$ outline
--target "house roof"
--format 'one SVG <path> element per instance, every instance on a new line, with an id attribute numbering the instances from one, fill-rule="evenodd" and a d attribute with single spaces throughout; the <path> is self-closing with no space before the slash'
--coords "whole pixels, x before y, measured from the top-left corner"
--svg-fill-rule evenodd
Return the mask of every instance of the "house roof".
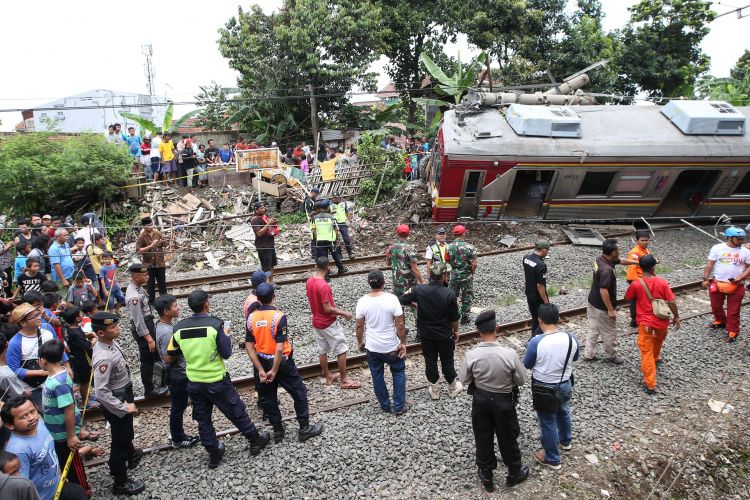
<path id="1" fill-rule="evenodd" d="M 395 98 L 399 97 L 399 93 L 396 90 L 395 83 L 391 82 L 384 87 L 378 91 L 377 96 L 382 99 Z"/>

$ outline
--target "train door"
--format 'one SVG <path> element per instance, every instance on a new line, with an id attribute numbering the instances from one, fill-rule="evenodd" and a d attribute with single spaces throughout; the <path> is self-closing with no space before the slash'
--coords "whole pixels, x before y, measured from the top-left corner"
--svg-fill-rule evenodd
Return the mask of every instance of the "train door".
<path id="1" fill-rule="evenodd" d="M 543 205 L 551 186 L 555 172 L 552 170 L 517 170 L 505 212 L 506 217 L 536 218 L 542 216 Z"/>
<path id="2" fill-rule="evenodd" d="M 460 201 L 457 217 L 459 218 L 463 217 L 476 218 L 478 211 L 478 207 L 485 176 L 485 171 L 481 170 L 467 170 L 464 176 Z"/>
<path id="3" fill-rule="evenodd" d="M 686 216 L 691 215 L 697 211 L 708 196 L 722 171 L 716 170 L 685 170 L 680 173 L 656 212 L 654 216 Z"/>

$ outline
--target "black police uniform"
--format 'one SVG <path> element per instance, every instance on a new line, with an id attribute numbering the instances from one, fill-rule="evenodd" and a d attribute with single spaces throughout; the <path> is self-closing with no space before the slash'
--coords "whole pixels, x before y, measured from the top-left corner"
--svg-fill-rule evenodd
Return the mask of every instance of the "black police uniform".
<path id="1" fill-rule="evenodd" d="M 527 254 L 523 259 L 523 264 L 525 280 L 525 293 L 530 314 L 532 318 L 532 337 L 543 333 L 539 325 L 538 316 L 538 309 L 540 305 L 544 303 L 537 288 L 538 283 L 544 285 L 546 291 L 546 281 L 547 267 L 543 259 L 535 253 Z"/>

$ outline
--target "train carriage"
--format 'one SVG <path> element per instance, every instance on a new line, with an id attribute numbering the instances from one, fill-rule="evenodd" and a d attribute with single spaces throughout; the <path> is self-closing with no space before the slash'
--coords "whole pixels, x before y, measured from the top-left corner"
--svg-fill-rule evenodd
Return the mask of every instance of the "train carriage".
<path id="1" fill-rule="evenodd" d="M 750 108 L 736 108 L 723 102 L 695 101 L 674 101 L 666 106 L 513 106 L 503 109 L 491 108 L 463 112 L 452 110 L 446 113 L 426 172 L 433 196 L 433 220 L 452 221 L 464 218 L 483 220 L 515 219 L 572 220 L 625 220 L 639 217 L 660 218 L 690 216 L 750 215 L 750 139 L 745 132 L 745 122 L 750 113 Z"/>

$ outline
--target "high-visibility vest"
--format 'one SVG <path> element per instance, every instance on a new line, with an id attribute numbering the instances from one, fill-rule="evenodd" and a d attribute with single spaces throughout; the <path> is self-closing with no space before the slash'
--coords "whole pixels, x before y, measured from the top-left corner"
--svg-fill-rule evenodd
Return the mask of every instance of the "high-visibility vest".
<path id="1" fill-rule="evenodd" d="M 331 206 L 335 216 L 336 222 L 340 224 L 348 222 L 347 221 L 346 207 L 346 203 L 347 202 L 343 201 L 337 204 L 332 202 Z"/>
<path id="2" fill-rule="evenodd" d="M 438 261 L 442 262 L 446 262 L 446 255 L 447 243 L 441 246 L 435 241 L 430 247 L 432 254 L 432 258 L 433 262 Z"/>
<path id="3" fill-rule="evenodd" d="M 273 309 L 267 310 L 258 310 L 250 314 L 248 323 L 251 327 L 252 334 L 255 339 L 255 352 L 271 356 L 275 355 L 277 343 L 274 338 L 278 329 L 279 322 L 284 315 L 280 310 Z M 293 352 L 288 340 L 284 342 L 283 355 L 288 356 Z"/>
<path id="4" fill-rule="evenodd" d="M 317 241 L 332 242 L 336 240 L 335 220 L 331 214 L 323 213 L 318 215 L 313 219 Z"/>
<path id="5" fill-rule="evenodd" d="M 192 382 L 209 383 L 220 381 L 224 378 L 226 371 L 223 359 L 217 354 L 217 339 L 219 331 L 224 326 L 220 319 L 212 317 L 191 317 L 181 321 L 176 325 L 170 347 L 179 347 L 186 361 L 186 373 L 188 380 Z"/>

